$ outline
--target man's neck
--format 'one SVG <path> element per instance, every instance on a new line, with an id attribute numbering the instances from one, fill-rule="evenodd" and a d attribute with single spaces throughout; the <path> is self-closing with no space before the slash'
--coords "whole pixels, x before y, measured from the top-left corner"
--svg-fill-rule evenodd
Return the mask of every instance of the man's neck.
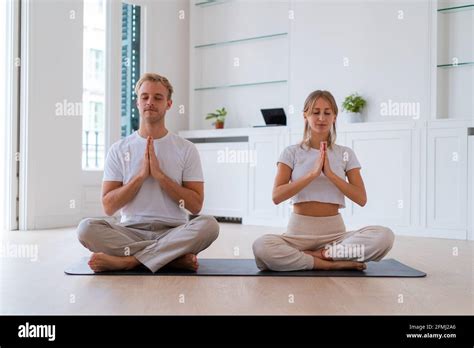
<path id="1" fill-rule="evenodd" d="M 141 137 L 146 138 L 150 136 L 154 139 L 158 139 L 164 137 L 168 132 L 164 124 L 155 124 L 157 125 L 144 124 L 142 123 L 139 128 L 138 133 Z"/>

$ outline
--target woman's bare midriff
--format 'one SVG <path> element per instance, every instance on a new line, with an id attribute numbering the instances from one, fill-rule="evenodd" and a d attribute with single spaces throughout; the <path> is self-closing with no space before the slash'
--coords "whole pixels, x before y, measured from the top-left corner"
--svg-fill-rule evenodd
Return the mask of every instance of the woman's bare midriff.
<path id="1" fill-rule="evenodd" d="M 339 206 L 338 204 L 326 203 L 314 201 L 307 202 L 295 203 L 293 206 L 293 212 L 297 214 L 302 215 L 316 217 L 320 217 L 333 216 L 338 214 Z"/>

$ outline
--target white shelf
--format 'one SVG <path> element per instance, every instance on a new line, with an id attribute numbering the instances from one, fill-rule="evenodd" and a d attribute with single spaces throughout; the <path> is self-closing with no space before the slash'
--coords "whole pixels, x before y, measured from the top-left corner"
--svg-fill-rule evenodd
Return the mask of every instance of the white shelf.
<path id="1" fill-rule="evenodd" d="M 180 131 L 179 136 L 186 138 L 205 138 L 228 137 L 238 137 L 254 135 L 259 134 L 285 134 L 290 132 L 290 128 L 285 126 L 281 126 L 279 127 L 258 127 L 240 128 L 208 129 L 194 130 Z"/>

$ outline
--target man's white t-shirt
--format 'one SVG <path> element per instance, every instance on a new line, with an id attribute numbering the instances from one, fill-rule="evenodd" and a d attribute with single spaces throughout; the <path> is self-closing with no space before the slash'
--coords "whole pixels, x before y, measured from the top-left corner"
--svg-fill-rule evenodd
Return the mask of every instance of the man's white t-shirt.
<path id="1" fill-rule="evenodd" d="M 157 180 L 150 176 L 144 182 L 136 196 L 121 209 L 121 222 L 139 221 L 160 221 L 165 223 L 178 224 L 186 223 L 188 219 L 187 213 L 179 204 L 172 200 L 160 186 Z M 154 149 L 161 168 L 166 175 L 180 185 L 185 181 L 193 181 L 204 182 L 199 154 L 195 145 L 189 141 L 169 131 L 166 135 L 159 139 L 154 139 Z M 140 170 L 144 156 L 147 142 L 146 138 L 141 137 L 137 131 L 112 145 L 107 155 L 105 164 L 103 181 L 118 181 L 127 184 Z"/>

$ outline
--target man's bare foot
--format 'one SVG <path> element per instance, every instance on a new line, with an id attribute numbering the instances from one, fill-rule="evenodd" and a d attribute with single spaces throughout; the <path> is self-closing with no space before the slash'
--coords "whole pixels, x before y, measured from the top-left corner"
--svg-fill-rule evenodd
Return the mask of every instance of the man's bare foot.
<path id="1" fill-rule="evenodd" d="M 135 257 L 131 256 L 123 256 L 125 257 L 114 256 L 102 253 L 93 253 L 88 263 L 89 267 L 95 272 L 99 272 L 115 270 L 126 270 L 131 269 L 141 264 Z"/>
<path id="2" fill-rule="evenodd" d="M 366 264 L 361 262 L 351 261 L 330 261 L 321 259 L 317 257 L 314 257 L 314 265 L 313 269 L 318 270 L 357 270 L 362 271 L 366 269 Z"/>
<path id="3" fill-rule="evenodd" d="M 174 260 L 167 265 L 171 267 L 179 269 L 184 269 L 188 270 L 197 271 L 197 270 L 199 266 L 196 255 L 192 254 L 186 254 Z"/>

